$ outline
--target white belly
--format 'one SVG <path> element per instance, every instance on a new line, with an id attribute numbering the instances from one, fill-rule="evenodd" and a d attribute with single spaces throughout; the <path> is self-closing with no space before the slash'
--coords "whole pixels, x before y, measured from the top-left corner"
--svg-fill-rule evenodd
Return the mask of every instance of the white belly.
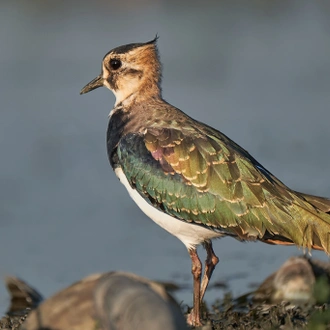
<path id="1" fill-rule="evenodd" d="M 131 197 L 143 212 L 150 218 L 160 226 L 179 239 L 183 242 L 188 249 L 193 248 L 207 240 L 223 236 L 223 234 L 208 229 L 201 226 L 185 222 L 177 219 L 160 211 L 151 205 L 146 201 L 143 198 L 136 190 L 131 187 L 126 177 L 123 172 L 121 168 L 116 168 L 115 172 L 121 183 L 125 186 Z"/>

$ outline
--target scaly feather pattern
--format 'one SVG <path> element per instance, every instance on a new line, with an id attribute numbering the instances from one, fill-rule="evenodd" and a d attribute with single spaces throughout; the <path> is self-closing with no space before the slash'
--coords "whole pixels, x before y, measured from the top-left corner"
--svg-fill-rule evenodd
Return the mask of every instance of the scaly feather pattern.
<path id="1" fill-rule="evenodd" d="M 241 240 L 261 240 L 265 242 L 279 244 L 295 244 L 299 246 L 324 250 L 330 253 L 330 215 L 324 212 L 329 211 L 329 200 L 292 191 L 269 172 L 243 149 L 219 132 L 209 127 L 203 132 L 198 126 L 194 129 L 190 126 L 188 132 L 184 129 L 150 127 L 144 130 L 144 134 L 130 134 L 122 138 L 118 147 L 119 162 L 131 185 L 153 206 L 183 221 L 199 224 L 235 237 Z"/>

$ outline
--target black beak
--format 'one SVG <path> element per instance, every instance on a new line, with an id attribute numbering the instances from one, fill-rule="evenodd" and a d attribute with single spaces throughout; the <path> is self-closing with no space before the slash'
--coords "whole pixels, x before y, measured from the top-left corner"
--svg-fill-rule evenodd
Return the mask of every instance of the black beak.
<path id="1" fill-rule="evenodd" d="M 103 83 L 104 79 L 101 74 L 95 78 L 84 87 L 83 88 L 80 92 L 80 95 L 83 94 L 87 93 L 95 89 L 103 86 Z"/>

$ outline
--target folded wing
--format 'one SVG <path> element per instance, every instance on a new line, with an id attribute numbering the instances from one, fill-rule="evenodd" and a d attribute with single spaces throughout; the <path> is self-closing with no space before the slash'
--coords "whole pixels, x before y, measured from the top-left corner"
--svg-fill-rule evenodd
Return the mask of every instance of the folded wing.
<path id="1" fill-rule="evenodd" d="M 297 193 L 291 190 L 264 168 L 247 152 L 218 131 L 205 132 L 189 129 L 188 131 L 170 128 L 158 128 L 150 127 L 142 134 L 130 134 L 122 138 L 118 146 L 119 162 L 132 187 L 153 206 L 181 220 L 198 224 L 217 230 L 221 230 L 242 240 L 252 240 L 256 239 L 275 244 L 296 244 L 303 247 L 321 249 L 330 252 L 330 216 L 326 212 L 326 199 Z"/>

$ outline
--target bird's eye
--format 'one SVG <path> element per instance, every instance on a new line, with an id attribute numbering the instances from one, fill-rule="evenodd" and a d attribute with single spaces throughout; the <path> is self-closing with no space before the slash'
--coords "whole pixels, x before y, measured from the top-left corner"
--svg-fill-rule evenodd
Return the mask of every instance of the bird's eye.
<path id="1" fill-rule="evenodd" d="M 116 70 L 120 68 L 122 64 L 120 60 L 116 59 L 111 59 L 110 61 L 110 65 L 111 69 Z"/>

